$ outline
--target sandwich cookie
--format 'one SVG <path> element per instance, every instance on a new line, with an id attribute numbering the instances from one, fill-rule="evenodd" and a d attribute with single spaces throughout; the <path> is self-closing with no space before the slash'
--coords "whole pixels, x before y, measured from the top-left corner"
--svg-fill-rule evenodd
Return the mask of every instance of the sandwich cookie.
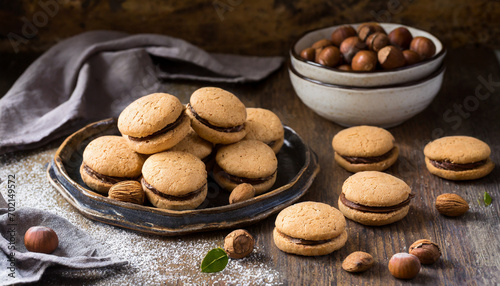
<path id="1" fill-rule="evenodd" d="M 185 108 L 175 96 L 164 93 L 155 93 L 137 99 L 124 109 L 119 116 L 118 121 L 118 128 L 132 149 L 139 153 L 146 154 L 154 154 L 168 149 L 174 146 L 184 138 L 189 131 L 189 117 L 184 113 Z"/>
<path id="2" fill-rule="evenodd" d="M 173 147 L 168 150 L 171 151 L 181 151 L 190 153 L 194 155 L 206 163 L 205 161 L 209 156 L 212 152 L 213 148 L 213 144 L 201 138 L 191 127 L 188 134 L 177 144 Z"/>
<path id="3" fill-rule="evenodd" d="M 91 141 L 86 147 L 83 153 L 83 161 L 80 170 L 81 177 L 87 186 L 96 191 L 103 194 L 107 194 L 112 185 L 122 181 L 131 180 L 139 180 L 141 174 L 141 170 L 144 163 L 145 158 L 131 149 L 124 138 L 119 136 L 102 136 Z"/>
<path id="4" fill-rule="evenodd" d="M 344 183 L 342 187 L 342 192 L 338 200 L 339 210 L 343 213 L 345 217 L 362 224 L 367 225 L 377 226 L 389 224 L 400 220 L 406 216 L 409 210 L 410 201 L 414 197 L 409 186 L 403 181 L 391 175 L 382 172 L 374 171 L 359 172 L 349 177 Z"/>
<path id="5" fill-rule="evenodd" d="M 152 204 L 159 208 L 177 210 L 195 209 L 205 200 L 207 193 L 207 174 L 204 163 L 197 157 L 187 152 L 171 151 L 168 151 L 152 155 L 146 160 L 142 169 L 143 177 L 141 181 L 142 185 L 147 197 Z"/>
<path id="6" fill-rule="evenodd" d="M 284 142 L 284 129 L 282 124 L 279 118 L 276 114 L 269 110 L 260 108 L 247 108 L 247 119 L 246 124 L 247 134 L 244 139 L 253 139 L 261 141 L 265 143 L 271 147 L 275 153 L 278 153 L 282 146 Z"/>
<path id="7" fill-rule="evenodd" d="M 289 253 L 307 256 L 312 256 L 325 255 L 339 249 L 344 246 L 347 240 L 347 233 L 345 229 L 346 223 L 345 219 L 341 212 L 335 208 L 327 204 L 316 202 L 303 202 L 288 207 L 282 210 L 278 215 L 276 219 L 273 234 L 275 245 L 282 251 Z"/>
<path id="8" fill-rule="evenodd" d="M 484 142 L 475 138 L 467 136 L 450 136 L 435 140 L 427 144 L 424 149 L 425 160 L 427 169 L 433 174 L 442 178 L 452 180 L 471 180 L 480 178 L 489 174 L 494 168 L 494 164 L 490 158 L 491 151 L 489 146 Z"/>
<path id="9" fill-rule="evenodd" d="M 384 129 L 378 127 L 368 126 L 357 126 L 342 130 L 333 137 L 332 146 L 335 152 L 334 157 L 336 162 L 342 167 L 350 172 L 371 171 L 382 171 L 388 168 L 396 162 L 399 154 L 399 148 L 393 144 L 395 140 L 391 133 Z"/>
<path id="10" fill-rule="evenodd" d="M 270 189 L 276 181 L 278 162 L 274 151 L 266 144 L 257 140 L 244 140 L 237 143 L 221 147 L 217 152 L 215 160 L 216 160 L 213 172 L 215 181 L 222 187 L 231 192 L 238 184 L 246 183 L 251 184 L 255 189 L 256 195 L 261 194 Z"/>
<path id="11" fill-rule="evenodd" d="M 191 119 L 191 125 L 198 135 L 206 140 L 216 144 L 229 144 L 237 142 L 244 138 L 246 134 L 245 122 L 246 120 L 246 109 L 243 103 L 233 94 L 220 88 L 210 87 L 205 87 L 197 90 L 191 95 L 189 104 L 187 106 L 187 113 Z"/>

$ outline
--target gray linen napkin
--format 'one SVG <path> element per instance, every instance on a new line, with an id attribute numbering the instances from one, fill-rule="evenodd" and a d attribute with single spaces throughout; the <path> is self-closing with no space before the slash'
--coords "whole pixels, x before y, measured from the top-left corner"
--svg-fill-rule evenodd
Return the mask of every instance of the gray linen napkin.
<path id="1" fill-rule="evenodd" d="M 23 208 L 13 211 L 6 208 L 5 202 L 0 193 L 0 250 L 0 285 L 10 285 L 20 283 L 38 282 L 42 275 L 49 266 L 61 266 L 78 269 L 125 266 L 128 262 L 114 257 L 108 249 L 65 219 L 49 212 L 28 208 Z M 24 245 L 24 235 L 28 227 L 39 225 L 50 227 L 58 234 L 59 242 L 58 248 L 51 254 L 28 252 Z M 10 243 L 15 240 L 15 244 Z"/>
<path id="2" fill-rule="evenodd" d="M 82 126 L 84 120 L 95 120 L 111 117 L 116 117 L 123 108 L 135 99 L 152 92 L 161 91 L 161 79 L 178 79 L 201 80 L 216 82 L 248 82 L 261 80 L 279 67 L 284 59 L 280 57 L 258 57 L 215 54 L 210 54 L 180 39 L 161 35 L 147 34 L 130 35 L 125 33 L 109 31 L 93 31 L 78 35 L 60 42 L 37 59 L 21 76 L 3 98 L 0 99 L 0 154 L 20 150 L 36 148 L 56 138 L 66 135 Z"/>

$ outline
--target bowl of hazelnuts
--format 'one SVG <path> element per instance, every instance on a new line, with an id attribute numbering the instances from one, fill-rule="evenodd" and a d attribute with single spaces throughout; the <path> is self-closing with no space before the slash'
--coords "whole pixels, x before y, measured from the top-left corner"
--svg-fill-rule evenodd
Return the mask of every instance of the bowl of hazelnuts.
<path id="1" fill-rule="evenodd" d="M 290 79 L 295 91 L 304 104 L 321 116 L 344 126 L 373 125 L 387 128 L 398 125 L 422 111 L 430 104 L 441 88 L 445 68 L 443 61 L 446 51 L 444 47 L 438 39 L 429 33 L 413 28 L 395 24 L 381 24 L 372 22 L 368 23 L 329 27 L 308 32 L 293 44 L 290 51 L 289 71 Z"/>
<path id="2" fill-rule="evenodd" d="M 430 74 L 441 66 L 446 52 L 445 48 L 438 38 L 427 32 L 411 27 L 398 24 L 369 22 L 358 24 L 334 26 L 315 30 L 307 32 L 290 47 L 290 58 L 292 66 L 301 74 L 306 77 L 326 83 L 356 87 L 372 87 L 393 85 L 420 79 Z"/>

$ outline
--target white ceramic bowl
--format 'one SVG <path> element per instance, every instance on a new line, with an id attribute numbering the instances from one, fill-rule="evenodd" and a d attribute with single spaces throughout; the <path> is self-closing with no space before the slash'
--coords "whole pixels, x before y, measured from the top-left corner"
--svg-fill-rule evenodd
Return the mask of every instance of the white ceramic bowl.
<path id="1" fill-rule="evenodd" d="M 321 65 L 314 62 L 304 60 L 300 56 L 300 52 L 304 49 L 311 46 L 315 42 L 324 38 L 330 39 L 332 33 L 338 26 L 318 29 L 307 32 L 294 43 L 292 45 L 290 49 L 290 55 L 291 63 L 299 73 L 309 78 L 323 82 L 332 84 L 361 87 L 371 87 L 398 84 L 420 79 L 430 74 L 441 66 L 446 53 L 446 50 L 441 42 L 436 37 L 429 33 L 415 28 L 399 24 L 381 23 L 380 25 L 385 29 L 387 33 L 398 27 L 406 27 L 414 37 L 419 36 L 423 36 L 432 40 L 436 47 L 436 54 L 432 57 L 421 62 L 410 66 L 389 70 L 370 72 L 342 71 L 336 68 L 332 68 Z M 360 24 L 351 24 L 355 28 Z"/>
<path id="2" fill-rule="evenodd" d="M 304 104 L 321 116 L 338 124 L 344 126 L 371 125 L 387 128 L 398 125 L 422 111 L 430 104 L 439 91 L 442 84 L 445 69 L 444 65 L 429 75 L 422 79 L 402 84 L 380 87 L 352 87 L 335 85 L 324 83 L 308 78 L 300 74 L 289 62 L 289 75 L 295 91 Z"/>

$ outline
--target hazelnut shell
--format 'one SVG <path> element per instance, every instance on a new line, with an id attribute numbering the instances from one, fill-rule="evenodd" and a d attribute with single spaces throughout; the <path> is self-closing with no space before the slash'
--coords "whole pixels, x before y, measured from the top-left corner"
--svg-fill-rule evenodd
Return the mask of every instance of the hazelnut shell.
<path id="1" fill-rule="evenodd" d="M 362 50 L 357 53 L 354 57 L 351 64 L 352 70 L 357 71 L 372 71 L 376 69 L 377 61 L 377 57 L 375 53 L 375 52 L 367 50 Z"/>
<path id="2" fill-rule="evenodd" d="M 245 230 L 241 229 L 237 229 L 226 236 L 224 243 L 224 249 L 228 255 L 230 257 L 234 259 L 239 259 L 247 256 L 253 251 L 254 245 L 254 238 Z"/>
<path id="3" fill-rule="evenodd" d="M 411 33 L 407 28 L 403 27 L 399 27 L 389 32 L 388 37 L 390 44 L 399 48 L 403 50 L 408 49 L 413 38 L 412 34 Z"/>
<path id="4" fill-rule="evenodd" d="M 432 40 L 429 39 L 425 37 L 415 37 L 411 42 L 410 46 L 410 50 L 412 50 L 416 52 L 420 55 L 422 61 L 433 56 L 436 52 L 436 47 Z"/>
<path id="5" fill-rule="evenodd" d="M 310 47 L 307 48 L 301 51 L 300 55 L 302 59 L 309 61 L 315 61 L 315 52 L 316 50 Z"/>
<path id="6" fill-rule="evenodd" d="M 379 51 L 377 55 L 378 59 L 379 62 L 383 69 L 393 69 L 401 67 L 405 65 L 405 59 L 401 50 L 393 46 L 386 46 Z"/>
<path id="7" fill-rule="evenodd" d="M 41 253 L 50 254 L 56 250 L 59 242 L 58 237 L 54 230 L 48 227 L 42 226 L 33 226 L 28 229 L 25 234 L 24 239 L 24 243 L 27 250 L 31 252 L 37 252 Z"/>
<path id="8" fill-rule="evenodd" d="M 318 57 L 318 63 L 322 65 L 330 67 L 334 67 L 338 65 L 340 61 L 340 52 L 338 48 L 334 46 L 329 46 L 324 48 L 321 52 Z"/>
<path id="9" fill-rule="evenodd" d="M 409 253 L 414 255 L 418 257 L 422 265 L 423 264 L 432 264 L 436 262 L 440 258 L 441 254 L 439 247 L 437 244 L 427 239 L 420 239 L 415 242 L 411 245 L 409 249 Z"/>
<path id="10" fill-rule="evenodd" d="M 348 25 L 343 25 L 334 30 L 331 35 L 331 39 L 333 44 L 338 47 L 345 39 L 349 37 L 355 36 L 357 35 L 356 31 L 352 26 Z"/>

